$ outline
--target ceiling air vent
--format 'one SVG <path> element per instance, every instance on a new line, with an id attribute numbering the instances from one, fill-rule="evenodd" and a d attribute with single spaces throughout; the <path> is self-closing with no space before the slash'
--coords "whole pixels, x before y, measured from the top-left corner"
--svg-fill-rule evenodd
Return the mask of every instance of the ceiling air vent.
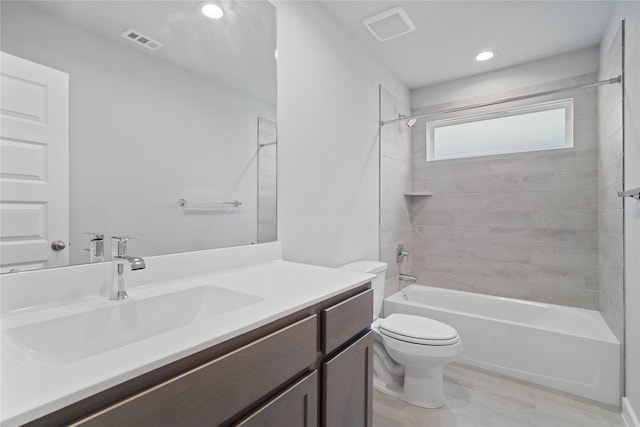
<path id="1" fill-rule="evenodd" d="M 407 14 L 402 8 L 398 6 L 368 18 L 362 21 L 364 26 L 370 31 L 375 38 L 381 42 L 395 38 L 415 30 L 415 26 Z"/>
<path id="2" fill-rule="evenodd" d="M 163 44 L 146 36 L 139 32 L 133 29 L 129 29 L 121 34 L 122 37 L 143 46 L 155 51 L 164 46 Z"/>

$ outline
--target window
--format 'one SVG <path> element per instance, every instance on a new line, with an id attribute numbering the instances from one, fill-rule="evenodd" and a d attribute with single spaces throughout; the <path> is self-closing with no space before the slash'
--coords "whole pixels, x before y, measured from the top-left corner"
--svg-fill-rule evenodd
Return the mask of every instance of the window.
<path id="1" fill-rule="evenodd" d="M 484 114 L 427 122 L 427 161 L 533 151 L 573 147 L 573 99 L 562 100 L 505 110 Z"/>

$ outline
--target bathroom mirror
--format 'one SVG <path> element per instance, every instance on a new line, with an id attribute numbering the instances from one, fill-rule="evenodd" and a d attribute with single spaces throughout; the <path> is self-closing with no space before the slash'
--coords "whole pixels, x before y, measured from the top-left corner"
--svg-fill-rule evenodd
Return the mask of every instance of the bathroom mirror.
<path id="1" fill-rule="evenodd" d="M 276 60 L 275 9 L 268 1 L 230 1 L 212 2 L 224 15 L 216 20 L 203 15 L 201 1 L 5 1 L 1 3 L 2 97 L 2 273 L 109 260 L 111 236 L 137 236 L 129 245 L 130 255 L 148 256 L 275 241 Z M 53 154 L 59 147 L 41 142 L 39 129 L 53 124 L 61 115 L 68 123 L 68 152 Z M 33 139 L 10 133 L 10 128 L 32 125 Z M 63 86 L 49 87 L 36 79 L 50 72 Z M 43 186 L 57 180 L 62 182 L 61 188 L 41 194 Z M 104 254 L 96 240 L 101 234 L 104 240 Z M 47 157 L 62 159 L 48 164 Z M 52 218 L 64 225 L 55 227 Z M 22 105 L 33 99 L 34 106 Z M 60 102 L 51 101 L 60 93 Z"/>

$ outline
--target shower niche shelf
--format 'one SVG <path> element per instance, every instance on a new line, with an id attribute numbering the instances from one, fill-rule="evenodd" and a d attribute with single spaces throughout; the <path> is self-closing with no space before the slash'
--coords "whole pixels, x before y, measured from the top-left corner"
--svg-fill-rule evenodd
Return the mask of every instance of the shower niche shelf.
<path id="1" fill-rule="evenodd" d="M 404 192 L 404 196 L 409 197 L 426 197 L 431 196 L 434 194 L 432 192 L 426 191 L 422 191 L 420 192 Z"/>

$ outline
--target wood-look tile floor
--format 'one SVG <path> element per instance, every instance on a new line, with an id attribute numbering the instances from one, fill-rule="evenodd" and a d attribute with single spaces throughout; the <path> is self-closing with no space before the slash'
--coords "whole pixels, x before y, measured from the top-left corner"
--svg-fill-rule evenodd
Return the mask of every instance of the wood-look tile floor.
<path id="1" fill-rule="evenodd" d="M 625 427 L 624 421 L 619 411 L 561 393 L 550 390 L 457 364 L 449 364 L 444 371 L 444 387 L 447 404 L 440 409 L 426 409 L 417 407 L 375 391 L 373 407 L 373 427 L 423 427 L 600 427 Z"/>

